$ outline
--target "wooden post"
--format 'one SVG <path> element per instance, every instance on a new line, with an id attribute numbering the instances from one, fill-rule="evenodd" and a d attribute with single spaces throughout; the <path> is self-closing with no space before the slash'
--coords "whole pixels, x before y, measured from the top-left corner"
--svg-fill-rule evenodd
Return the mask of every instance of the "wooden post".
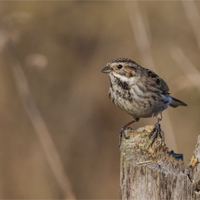
<path id="1" fill-rule="evenodd" d="M 137 129 L 139 130 L 134 130 L 126 129 L 126 135 L 131 137 L 128 139 L 122 139 L 122 143 L 120 149 L 120 197 L 124 200 L 128 199 L 133 200 L 144 200 L 153 199 L 151 200 L 170 199 L 176 200 L 184 199 L 200 199 L 200 136 L 199 136 L 194 154 L 189 165 L 185 167 L 183 161 L 180 159 L 174 158 L 179 154 L 168 153 L 168 149 L 164 141 L 164 135 L 162 131 L 163 138 L 157 138 L 152 146 L 151 145 L 152 139 L 149 139 L 149 134 L 154 126 L 148 126 Z"/>

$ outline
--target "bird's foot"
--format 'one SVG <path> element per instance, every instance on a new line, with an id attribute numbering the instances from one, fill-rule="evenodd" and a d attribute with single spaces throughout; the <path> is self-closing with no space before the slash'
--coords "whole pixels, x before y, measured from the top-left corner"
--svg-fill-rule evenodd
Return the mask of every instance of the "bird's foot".
<path id="1" fill-rule="evenodd" d="M 154 127 L 150 134 L 149 133 L 149 138 L 153 137 L 151 136 L 154 135 L 153 139 L 151 143 L 151 147 L 152 146 L 155 140 L 158 136 L 158 134 L 161 139 L 162 139 L 161 131 L 160 124 L 161 123 L 157 122 Z"/>
<path id="2" fill-rule="evenodd" d="M 126 136 L 125 132 L 126 128 L 127 127 L 122 127 L 119 134 L 119 148 L 121 145 L 121 140 L 123 135 L 125 139 L 129 139 L 130 137 L 131 136 Z"/>

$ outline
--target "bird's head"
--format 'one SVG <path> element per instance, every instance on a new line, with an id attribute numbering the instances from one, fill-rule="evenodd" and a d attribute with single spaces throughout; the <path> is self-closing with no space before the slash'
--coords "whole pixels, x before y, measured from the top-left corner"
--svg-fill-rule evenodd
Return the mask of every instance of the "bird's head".
<path id="1" fill-rule="evenodd" d="M 131 60 L 127 58 L 119 58 L 111 61 L 106 64 L 106 67 L 101 70 L 102 73 L 106 73 L 110 76 L 109 77 L 113 76 L 118 77 L 123 77 L 130 78 L 136 76 L 138 67 L 138 64 Z"/>

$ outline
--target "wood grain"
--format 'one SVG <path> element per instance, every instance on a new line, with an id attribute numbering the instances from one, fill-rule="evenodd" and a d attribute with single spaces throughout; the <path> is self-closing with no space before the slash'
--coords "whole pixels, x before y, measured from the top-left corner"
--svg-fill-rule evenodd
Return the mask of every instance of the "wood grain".
<path id="1" fill-rule="evenodd" d="M 127 140 L 123 138 L 122 143 L 120 150 L 120 196 L 122 200 L 129 199 L 177 199 L 200 199 L 200 168 L 199 164 L 200 154 L 200 137 L 198 137 L 196 148 L 194 152 L 193 160 L 193 165 L 184 166 L 184 162 L 180 159 L 175 158 L 174 155 L 170 154 L 168 148 L 165 143 L 164 138 L 164 134 L 162 131 L 162 139 L 160 138 L 156 139 L 153 145 L 151 146 L 151 139 L 149 139 L 149 134 L 153 128 L 153 126 L 148 126 L 133 130 L 127 129 L 125 134 L 131 138 Z M 195 158 L 197 162 L 194 162 Z"/>

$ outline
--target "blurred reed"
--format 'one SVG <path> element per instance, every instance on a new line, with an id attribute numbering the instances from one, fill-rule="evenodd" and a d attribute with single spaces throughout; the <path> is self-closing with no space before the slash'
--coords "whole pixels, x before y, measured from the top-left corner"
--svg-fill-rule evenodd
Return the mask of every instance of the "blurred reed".
<path id="1" fill-rule="evenodd" d="M 72 199 L 72 200 L 76 199 L 75 194 L 73 193 L 71 184 L 67 175 L 65 171 L 60 157 L 58 153 L 53 140 L 52 139 L 48 129 L 42 116 L 30 92 L 28 82 L 22 68 L 20 63 L 13 43 L 9 36 L 8 37 L 9 33 L 7 31 L 7 40 L 4 46 L 8 48 L 7 49 L 13 63 L 11 66 L 11 68 L 13 76 L 16 86 L 18 92 L 26 111 L 29 118 L 33 126 L 38 137 L 45 154 L 48 162 L 55 178 L 62 192 L 65 199 Z M 5 33 L 6 31 L 2 24 L 1 25 L 1 28 Z"/>
<path id="2" fill-rule="evenodd" d="M 186 55 L 181 48 L 176 47 L 172 47 L 171 50 L 171 57 L 175 60 L 178 65 L 178 66 L 184 73 L 188 80 L 192 83 L 193 86 L 197 88 L 200 93 L 200 73 L 195 66 L 191 63 L 189 59 Z M 177 85 L 180 85 L 181 87 L 181 88 L 178 89 L 182 89 L 182 87 L 188 87 L 189 86 L 187 82 L 184 85 L 185 81 L 185 79 L 181 77 L 178 77 L 180 78 L 176 80 Z"/>
<path id="3" fill-rule="evenodd" d="M 187 17 L 193 31 L 197 41 L 199 49 L 200 49 L 200 33 L 199 35 L 200 31 L 200 15 L 196 4 L 195 1 L 191 0 L 192 1 L 181 1 L 182 3 Z"/>
<path id="4" fill-rule="evenodd" d="M 171 56 L 176 62 L 178 65 L 178 66 L 184 73 L 187 78 L 193 86 L 197 88 L 200 93 L 200 81 L 199 83 L 200 77 L 200 73 L 198 69 L 197 69 L 195 65 L 193 65 L 182 49 L 178 47 L 174 46 L 170 49 Z M 200 15 L 196 4 L 193 0 L 189 2 L 185 1 L 180 1 L 182 2 L 185 13 L 191 27 L 193 31 L 194 36 L 196 39 L 198 45 L 199 51 L 200 49 Z M 191 84 L 186 83 L 185 79 L 183 77 L 179 77 L 179 83 L 181 82 L 183 83 L 178 85 L 182 85 L 182 87 L 186 87 L 191 86 Z"/>

